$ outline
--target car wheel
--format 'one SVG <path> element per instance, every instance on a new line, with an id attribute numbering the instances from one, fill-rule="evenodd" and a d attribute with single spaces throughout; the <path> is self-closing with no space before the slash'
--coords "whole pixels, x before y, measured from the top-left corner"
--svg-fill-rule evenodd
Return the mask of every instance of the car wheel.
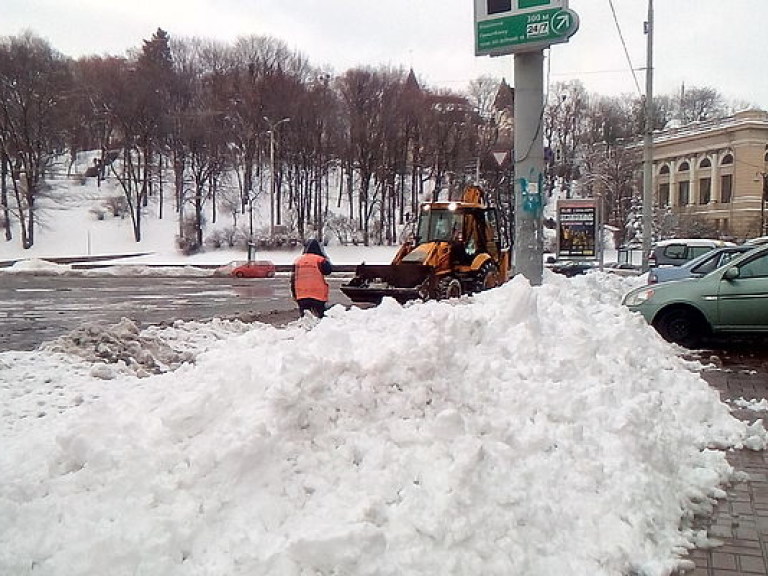
<path id="1" fill-rule="evenodd" d="M 654 322 L 654 326 L 662 337 L 666 340 L 688 348 L 695 348 L 701 341 L 708 331 L 708 327 L 706 323 L 699 313 L 688 308 L 673 308 L 662 313 L 658 319 Z"/>
<path id="2" fill-rule="evenodd" d="M 242 278 L 244 277 L 244 273 L 241 271 L 239 271 L 235 273 L 235 276 L 238 278 Z"/>
<path id="3" fill-rule="evenodd" d="M 437 289 L 438 299 L 444 299 L 459 298 L 462 294 L 462 287 L 460 281 L 456 278 L 449 276 L 441 278 L 438 284 Z"/>
<path id="4" fill-rule="evenodd" d="M 491 261 L 486 261 L 479 269 L 474 283 L 473 292 L 478 292 L 495 287 L 499 284 L 498 273 L 498 267 Z"/>

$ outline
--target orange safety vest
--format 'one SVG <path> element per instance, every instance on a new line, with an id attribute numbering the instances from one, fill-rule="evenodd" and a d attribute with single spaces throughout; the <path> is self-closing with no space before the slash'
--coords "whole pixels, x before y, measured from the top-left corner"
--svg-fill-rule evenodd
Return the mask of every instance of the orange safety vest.
<path id="1" fill-rule="evenodd" d="M 329 296 L 329 287 L 319 267 L 321 263 L 326 259 L 321 256 L 310 253 L 305 253 L 296 260 L 294 266 L 296 300 L 310 298 L 326 302 Z"/>

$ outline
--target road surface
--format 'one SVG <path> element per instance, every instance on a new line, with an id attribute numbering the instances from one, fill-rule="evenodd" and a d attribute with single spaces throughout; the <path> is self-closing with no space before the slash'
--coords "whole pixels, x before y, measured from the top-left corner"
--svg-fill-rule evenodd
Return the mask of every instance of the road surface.
<path id="1" fill-rule="evenodd" d="M 0 350 L 32 350 L 44 343 L 89 323 L 115 324 L 125 316 L 142 327 L 173 322 L 177 320 L 203 320 L 216 317 L 263 321 L 277 324 L 288 322 L 298 317 L 295 304 L 291 299 L 288 275 L 280 275 L 272 279 L 244 279 L 205 277 L 105 277 L 37 276 L 22 274 L 5 274 L 0 277 Z M 331 304 L 352 304 L 338 289 L 345 277 L 331 277 Z"/>

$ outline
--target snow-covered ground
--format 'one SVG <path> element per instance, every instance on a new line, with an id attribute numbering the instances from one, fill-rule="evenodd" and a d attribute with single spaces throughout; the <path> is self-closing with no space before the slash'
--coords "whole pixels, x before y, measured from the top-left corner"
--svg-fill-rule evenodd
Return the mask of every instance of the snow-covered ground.
<path id="1" fill-rule="evenodd" d="M 699 365 L 684 361 L 641 320 L 619 306 L 619 297 L 634 280 L 598 273 L 567 279 L 547 273 L 544 286 L 533 288 L 521 277 L 498 289 L 459 301 L 401 306 L 390 300 L 371 310 L 333 308 L 322 322 L 300 321 L 284 328 L 234 323 L 182 324 L 141 335 L 148 354 L 163 348 L 178 352 L 166 372 L 142 378 L 122 361 L 112 364 L 88 361 L 66 349 L 0 353 L 0 402 L 3 414 L 0 457 L 0 573 L 56 575 L 411 574 L 552 575 L 668 574 L 688 547 L 707 544 L 706 534 L 688 527 L 692 513 L 706 511 L 733 474 L 722 450 L 735 445 L 763 449 L 767 437 L 761 423 L 750 427 L 735 419 L 698 373 Z"/>
<path id="2" fill-rule="evenodd" d="M 709 510 L 734 474 L 723 451 L 731 447 L 765 448 L 767 437 L 761 422 L 749 426 L 738 420 L 700 376 L 701 365 L 683 358 L 637 316 L 620 306 L 621 295 L 642 280 L 597 272 L 567 280 L 546 271 L 543 286 L 532 287 L 521 276 L 492 291 L 454 301 L 399 305 L 392 300 L 370 310 L 333 308 L 322 321 L 303 319 L 282 328 L 220 320 L 139 331 L 129 321 L 107 329 L 105 334 L 75 334 L 32 351 L 0 353 L 0 574 L 58 576 L 409 575 L 669 575 L 689 547 L 712 545 L 705 532 L 691 529 L 692 514 Z M 42 239 L 32 256 L 71 255 L 85 228 L 72 220 L 69 233 L 48 229 L 49 240 L 59 233 L 57 248 Z M 16 269 L 48 270 L 51 265 L 29 260 Z M 2 259 L 20 255 L 5 245 Z M 100 254 L 126 250 L 116 243 Z"/>

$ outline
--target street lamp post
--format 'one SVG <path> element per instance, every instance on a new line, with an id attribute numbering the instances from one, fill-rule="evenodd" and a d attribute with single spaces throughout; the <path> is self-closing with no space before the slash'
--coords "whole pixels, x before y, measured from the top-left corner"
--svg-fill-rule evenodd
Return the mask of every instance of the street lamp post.
<path id="1" fill-rule="evenodd" d="M 253 191 L 252 189 L 248 191 L 249 213 L 249 229 L 248 252 L 248 260 L 250 263 L 253 259 L 253 250 L 254 246 L 253 229 Z"/>
<path id="2" fill-rule="evenodd" d="M 270 237 L 274 239 L 275 223 L 275 196 L 276 190 L 275 167 L 275 130 L 279 125 L 290 121 L 289 117 L 284 118 L 274 123 L 272 123 L 268 117 L 264 115 L 264 119 L 270 127 L 269 133 L 270 137 Z"/>
<path id="3" fill-rule="evenodd" d="M 642 271 L 649 270 L 649 255 L 652 242 L 653 198 L 653 114 L 654 110 L 653 103 L 653 54 L 654 20 L 653 0 L 648 0 L 648 17 L 644 27 L 647 35 L 647 57 L 646 80 L 645 109 L 645 122 L 643 152 L 643 198 L 642 207 L 643 241 Z"/>

